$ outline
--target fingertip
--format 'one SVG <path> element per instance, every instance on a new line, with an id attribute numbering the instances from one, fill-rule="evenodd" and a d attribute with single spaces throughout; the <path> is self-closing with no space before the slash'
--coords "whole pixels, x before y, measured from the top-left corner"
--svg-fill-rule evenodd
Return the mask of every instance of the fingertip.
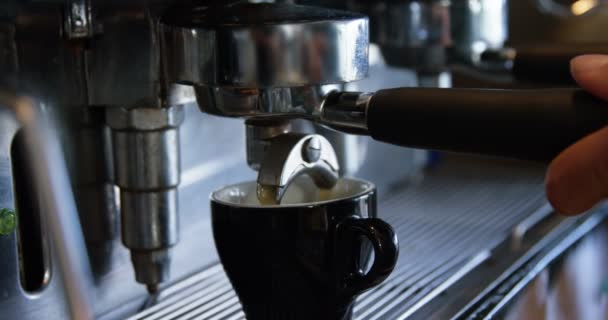
<path id="1" fill-rule="evenodd" d="M 572 73 L 576 74 L 580 74 L 588 72 L 592 72 L 596 71 L 601 68 L 608 66 L 608 55 L 596 54 L 587 54 L 574 57 L 570 62 L 570 66 Z"/>
<path id="2" fill-rule="evenodd" d="M 548 169 L 545 181 L 545 189 L 547 200 L 556 212 L 561 215 L 572 216 L 579 214 L 585 211 L 576 201 L 572 201 L 572 195 L 569 189 L 569 184 L 567 180 L 562 177 L 562 170 L 552 165 Z"/>
<path id="3" fill-rule="evenodd" d="M 546 196 L 553 207 L 558 213 L 566 215 L 575 215 L 587 211 L 608 196 L 608 128 L 604 128 L 586 137 L 563 152 L 550 164 L 545 181 Z"/>
<path id="4" fill-rule="evenodd" d="M 573 58 L 570 63 L 571 72 L 573 77 L 580 86 L 594 95 L 603 99 L 608 100 L 608 87 L 606 84 L 608 81 L 608 55 L 590 54 L 592 55 L 584 55 Z"/>

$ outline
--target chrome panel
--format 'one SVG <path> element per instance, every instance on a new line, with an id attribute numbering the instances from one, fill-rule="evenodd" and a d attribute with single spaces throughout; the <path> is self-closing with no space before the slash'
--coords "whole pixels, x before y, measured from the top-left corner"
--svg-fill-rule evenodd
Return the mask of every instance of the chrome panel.
<path id="1" fill-rule="evenodd" d="M 16 232 L 6 236 L 0 236 L 0 247 L 3 257 L 0 262 L 0 307 L 3 311 L 2 317 L 9 319 L 19 318 L 24 319 L 38 319 L 42 317 L 47 317 L 65 318 L 69 317 L 70 311 L 66 302 L 65 289 L 61 281 L 62 277 L 57 271 L 61 269 L 57 259 L 56 252 L 53 252 L 50 269 L 51 273 L 49 281 L 42 291 L 32 294 L 25 293 L 20 283 L 19 266 L 19 259 L 17 247 Z M 15 209 L 15 197 L 13 187 L 13 177 L 11 167 L 11 149 L 14 138 L 21 125 L 17 121 L 13 113 L 3 104 L 0 108 L 0 208 L 6 208 Z M 48 213 L 49 208 L 42 213 Z"/>
<path id="2" fill-rule="evenodd" d="M 608 319 L 608 225 L 604 222 L 579 241 L 574 237 L 569 241 L 563 243 L 566 250 L 559 247 L 554 251 L 544 257 L 535 267 L 536 271 L 532 273 L 511 290 L 501 304 L 497 306 L 492 314 L 498 317 L 510 320 L 539 319 L 578 319 L 599 320 Z"/>
<path id="3" fill-rule="evenodd" d="M 286 4 L 263 4 L 237 4 L 232 6 L 218 7 L 201 5 L 170 10 L 163 18 L 164 41 L 169 79 L 173 81 L 198 84 L 212 87 L 223 86 L 247 88 L 292 87 L 348 82 L 361 79 L 368 74 L 368 20 L 364 16 L 344 11 L 331 10 L 317 7 L 298 6 Z"/>

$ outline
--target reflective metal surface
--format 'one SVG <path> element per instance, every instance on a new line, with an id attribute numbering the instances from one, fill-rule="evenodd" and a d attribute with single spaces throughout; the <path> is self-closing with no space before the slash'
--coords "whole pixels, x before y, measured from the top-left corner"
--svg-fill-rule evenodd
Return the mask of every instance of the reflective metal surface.
<path id="1" fill-rule="evenodd" d="M 565 221 L 557 228 L 544 236 L 542 240 L 505 271 L 463 309 L 453 317 L 459 319 L 478 318 L 482 319 L 503 318 L 525 319 L 532 318 L 559 319 L 564 315 L 566 320 L 571 318 L 578 319 L 577 312 L 585 318 L 597 319 L 599 305 L 595 302 L 588 300 L 584 311 L 579 311 L 572 307 L 576 304 L 574 296 L 570 302 L 561 301 L 558 308 L 566 312 L 562 314 L 544 314 L 540 309 L 528 304 L 529 309 L 523 311 L 519 302 L 525 303 L 526 295 L 524 290 L 540 275 L 547 271 L 556 275 L 564 260 L 569 260 L 570 264 L 578 261 L 567 257 L 569 252 L 579 251 L 577 243 L 586 242 L 593 237 L 594 230 L 605 228 L 606 212 L 605 208 L 599 208 L 595 213 L 577 221 Z M 581 290 L 576 293 L 582 297 L 593 296 L 597 297 L 603 272 L 595 272 L 585 273 L 582 269 L 570 275 L 566 279 L 553 278 L 558 281 L 574 281 L 579 279 L 585 282 L 594 277 L 598 283 L 592 286 L 578 286 Z M 493 269 L 491 265 L 477 267 L 478 273 L 485 273 L 487 269 Z M 598 259 L 605 259 L 606 255 L 600 251 L 595 251 L 594 255 Z M 528 238 L 538 237 L 532 229 Z M 455 290 L 462 288 L 462 284 L 457 284 Z M 526 301 L 534 304 L 540 301 Z M 539 225 L 547 224 L 543 220 Z M 519 246 L 511 250 L 520 250 Z M 561 290 L 556 286 L 556 293 Z M 468 280 L 470 276 L 463 279 Z"/>
<path id="2" fill-rule="evenodd" d="M 92 10 L 103 32 L 85 40 L 66 39 L 62 33 L 64 1 L 41 4 L 28 1 L 10 1 L 0 4 L 0 16 L 9 18 L 2 20 L 1 37 L 1 83 L 13 83 L 23 91 L 42 100 L 47 114 L 59 123 L 54 133 L 60 138 L 74 192 L 88 253 L 80 257 L 78 263 L 92 268 L 94 281 L 87 285 L 87 291 L 95 297 L 94 314 L 120 319 L 140 308 L 147 294 L 135 281 L 129 253 L 120 242 L 121 237 L 117 231 L 117 213 L 114 180 L 112 140 L 107 126 L 104 108 L 158 107 L 165 99 L 169 105 L 183 103 L 194 100 L 192 88 L 180 86 L 181 91 L 170 90 L 169 98 L 161 98 L 155 49 L 154 9 L 122 1 L 96 2 Z M 244 130 L 241 123 L 222 119 L 210 119 L 191 105 L 185 110 L 188 115 L 179 143 L 182 150 L 187 146 L 180 162 L 185 171 L 181 174 L 184 184 L 176 199 L 185 212 L 178 215 L 187 221 L 181 232 L 189 241 L 174 246 L 170 274 L 173 280 L 212 262 L 215 257 L 208 255 L 192 256 L 192 250 L 213 250 L 207 223 L 206 197 L 216 186 L 254 177 L 253 173 L 244 164 Z M 6 261 L 0 268 L 3 290 L 0 296 L 0 307 L 5 317 L 22 319 L 69 318 L 69 311 L 62 284 L 62 270 L 55 256 L 50 259 L 48 283 L 38 292 L 28 293 L 21 288 L 18 245 L 20 237 L 11 236 L 0 239 Z M 17 126 L 9 116 L 2 115 L 3 127 L 7 133 L 0 136 L 5 170 L 0 183 L 6 196 L 6 208 L 14 208 L 12 182 L 13 177 L 27 186 L 35 183 L 26 177 L 14 177 L 10 163 L 14 132 Z M 212 144 L 200 139 L 200 134 L 214 137 Z M 130 234 L 137 234 L 137 228 L 149 228 L 148 224 L 139 223 Z M 179 171 L 172 170 L 172 179 L 180 176 Z M 18 77 L 13 74 L 19 60 Z M 157 259 L 155 254 L 149 266 Z"/>
<path id="3" fill-rule="evenodd" d="M 67 37 L 71 39 L 76 39 L 89 37 L 93 35 L 94 31 L 94 23 L 92 17 L 92 13 L 90 5 L 90 1 L 84 0 L 76 0 L 74 1 L 69 1 L 65 9 L 65 24 L 64 29 Z"/>
<path id="4" fill-rule="evenodd" d="M 246 122 L 246 132 L 247 164 L 254 170 L 259 171 L 262 162 L 267 153 L 267 151 L 270 146 L 272 139 L 284 134 L 286 134 L 292 130 L 292 124 L 288 121 L 268 121 L 250 120 Z"/>
<path id="5" fill-rule="evenodd" d="M 99 319 L 154 318 L 243 319 L 240 305 L 221 270 L 211 234 L 207 195 L 221 186 L 255 179 L 255 172 L 247 167 L 247 158 L 255 169 L 268 144 L 256 143 L 278 135 L 274 132 L 246 133 L 243 121 L 210 116 L 205 113 L 251 118 L 270 113 L 284 117 L 318 117 L 323 99 L 330 90 L 369 92 L 384 88 L 421 85 L 413 71 L 428 65 L 414 64 L 408 69 L 387 67 L 377 47 L 361 52 L 367 41 L 351 42 L 362 34 L 365 19 L 359 14 L 338 15 L 337 21 L 317 16 L 319 22 L 301 21 L 292 16 L 261 17 L 270 23 L 263 27 L 250 26 L 256 33 L 222 27 L 213 29 L 218 50 L 210 50 L 208 32 L 180 32 L 162 27 L 159 18 L 174 1 L 118 1 L 9 0 L 0 2 L 0 83 L 41 100 L 45 114 L 58 124 L 45 138 L 59 137 L 64 159 L 58 167 L 53 165 L 58 158 L 38 157 L 47 175 L 57 177 L 66 166 L 74 196 L 72 200 L 61 197 L 68 189 L 65 179 L 56 190 L 63 200 L 58 206 L 43 206 L 40 215 L 53 211 L 72 216 L 67 223 L 60 226 L 64 238 L 81 230 L 85 239 L 68 241 L 67 246 L 86 247 L 69 251 L 77 268 L 91 268 L 92 278 L 76 284 L 95 300 L 91 312 Z M 426 152 L 389 146 L 362 136 L 349 135 L 289 120 L 292 127 L 278 132 L 323 133 L 334 147 L 342 174 L 372 181 L 379 187 L 381 214 L 394 225 L 403 239 L 401 251 L 406 254 L 387 283 L 360 298 L 354 310 L 356 319 L 394 319 L 408 314 L 426 319 L 446 308 L 456 313 L 496 281 L 517 257 L 511 254 L 512 239 L 501 243 L 516 225 L 517 248 L 523 252 L 527 245 L 550 250 L 554 234 L 584 236 L 589 229 L 575 221 L 563 228 L 558 218 L 536 210 L 544 204 L 542 189 L 543 169 L 519 164 L 507 165 L 469 159 L 440 165 L 422 175 L 420 169 L 429 159 Z M 66 299 L 75 290 L 62 283 L 79 274 L 62 262 L 58 250 L 42 258 L 44 272 L 39 289 L 28 291 L 24 283 L 23 254 L 36 255 L 21 251 L 22 233 L 36 229 L 24 225 L 19 231 L 0 237 L 0 308 L 4 319 L 69 319 L 76 299 Z M 12 114 L 0 110 L 0 208 L 17 209 L 19 199 L 38 198 L 38 194 L 21 194 L 15 183 L 34 185 L 36 180 L 17 175 L 12 152 L 20 125 Z M 396 29 L 394 34 L 434 46 L 438 39 L 434 22 L 446 22 L 444 1 L 411 1 L 401 16 L 416 22 L 417 29 Z M 179 117 L 147 115 L 149 110 L 162 113 L 184 103 L 184 122 L 177 131 Z M 146 273 L 145 277 L 159 293 L 151 297 L 136 281 L 133 267 Z M 346 84 L 342 83 L 363 77 L 366 69 L 357 64 L 366 55 L 370 55 L 370 78 Z M 38 232 L 47 245 L 59 220 Z M 345 8 L 345 1 L 296 1 Z M 122 234 L 118 234 L 118 204 L 123 212 L 136 213 L 122 217 Z M 172 83 L 176 79 L 188 84 L 195 83 L 200 106 L 193 105 L 195 87 Z M 217 15 L 206 21 L 229 24 L 228 16 Z M 234 45 L 245 55 L 228 56 L 228 45 Z M 373 25 L 399 13 L 371 17 Z M 146 250 L 127 250 L 122 241 L 133 247 L 141 244 Z M 507 316 L 521 313 L 495 307 Z M 76 201 L 78 220 L 68 202 Z M 132 116 L 113 116 L 127 109 Z M 233 84 L 257 85 L 246 90 Z M 170 281 L 155 286 L 168 273 Z M 437 62 L 435 53 L 422 57 Z M 239 24 L 251 22 L 246 13 Z M 574 38 L 593 35 L 573 32 Z M 171 247 L 167 250 L 147 250 L 153 247 Z M 314 160 L 316 147 L 306 157 Z M 246 137 L 251 144 L 251 154 L 246 147 Z M 117 185 L 122 186 L 120 202 Z"/>
<path id="6" fill-rule="evenodd" d="M 398 319 L 412 310 L 417 309 L 436 298 L 456 299 L 451 304 L 433 304 L 432 311 L 440 311 L 447 308 L 461 309 L 468 303 L 467 299 L 457 300 L 464 294 L 485 288 L 465 286 L 470 282 L 464 282 L 465 289 L 452 291 L 450 287 L 467 275 L 472 278 L 490 282 L 496 280 L 495 275 L 471 272 L 479 267 L 503 269 L 515 260 L 503 260 L 498 258 L 504 250 L 500 246 L 504 241 L 511 248 L 510 236 L 513 229 L 530 216 L 536 216 L 538 212 L 546 213 L 551 219 L 527 227 L 526 246 L 520 247 L 514 256 L 524 253 L 550 230 L 552 225 L 560 225 L 564 220 L 552 214 L 551 209 L 545 205 L 542 190 L 544 168 L 523 163 L 453 157 L 427 172 L 426 178 L 416 183 L 404 184 L 394 184 L 392 188 L 385 186 L 379 196 L 379 216 L 392 224 L 401 240 L 400 259 L 394 272 L 381 286 L 360 296 L 354 309 L 354 319 Z M 131 319 L 244 319 L 240 305 L 220 265 L 213 265 L 160 292 L 156 305 L 132 317 Z M 570 233 L 566 228 L 557 228 L 557 234 L 566 235 Z M 417 318 L 430 319 L 434 313 L 423 313 Z M 575 221 L 571 220 L 565 224 L 572 226 Z M 450 317 L 435 317 L 442 320 Z"/>
<path id="7" fill-rule="evenodd" d="M 569 17 L 587 14 L 593 14 L 595 10 L 607 3 L 603 0 L 584 1 L 570 0 L 535 0 L 533 1 L 541 12 L 560 17 Z"/>
<path id="8" fill-rule="evenodd" d="M 285 191 L 289 188 L 290 183 L 297 177 L 303 174 L 309 175 L 318 187 L 326 189 L 333 187 L 339 179 L 339 166 L 336 154 L 332 146 L 328 140 L 322 136 L 318 135 L 284 134 L 272 139 L 260 167 L 257 181 L 259 186 L 276 188 L 278 191 L 275 196 L 277 201 L 280 203 Z"/>
<path id="9" fill-rule="evenodd" d="M 369 103 L 374 94 L 369 93 L 345 92 L 335 92 L 328 95 L 321 107 L 320 118 L 320 122 L 331 127 L 337 128 L 344 131 L 349 132 L 365 134 L 367 131 L 367 111 Z"/>
<path id="10" fill-rule="evenodd" d="M 452 19 L 452 34 L 455 52 L 460 58 L 467 62 L 471 62 L 475 63 L 479 62 L 481 53 L 489 49 L 499 49 L 503 47 L 508 37 L 508 4 L 507 0 L 473 0 L 469 1 L 452 1 L 450 11 Z"/>
<path id="11" fill-rule="evenodd" d="M 179 134 L 178 129 L 184 120 L 183 105 L 167 108 L 142 108 L 126 109 L 117 107 L 108 109 L 107 114 L 108 124 L 112 130 L 114 152 L 115 182 L 121 189 L 122 240 L 126 247 L 132 250 L 132 258 L 137 281 L 147 285 L 151 292 L 156 291 L 158 284 L 167 280 L 169 276 L 169 249 L 178 242 L 178 223 L 177 188 L 180 182 Z"/>
<path id="12" fill-rule="evenodd" d="M 247 88 L 290 87 L 347 82 L 357 80 L 366 76 L 368 71 L 368 20 L 364 16 L 347 12 L 320 8 L 282 4 L 243 4 L 220 6 L 178 7 L 163 16 L 164 42 L 168 64 L 167 68 L 170 80 L 213 87 L 222 86 Z"/>
<path id="13" fill-rule="evenodd" d="M 70 316 L 70 309 L 66 302 L 64 288 L 60 279 L 52 274 L 43 291 L 39 292 L 34 295 L 25 294 L 20 279 L 19 254 L 17 248 L 19 240 L 17 232 L 6 235 L 0 236 L 0 249 L 4 255 L 0 262 L 0 287 L 2 288 L 0 298 L 0 305 L 3 311 L 3 317 L 12 318 L 37 319 L 43 316 L 66 318 Z M 3 105 L 0 111 L 0 207 L 15 210 L 16 204 L 11 159 L 11 150 L 14 139 L 21 126 L 17 121 L 14 114 Z M 59 266 L 56 259 L 51 258 L 51 270 L 58 270 Z M 48 231 L 45 235 L 48 239 Z"/>
<path id="14" fill-rule="evenodd" d="M 311 86 L 284 88 L 270 88 L 266 89 L 248 88 L 216 87 L 194 86 L 198 104 L 202 111 L 210 114 L 231 117 L 256 118 L 312 118 L 318 115 L 319 108 L 326 94 L 330 91 L 341 87 L 337 85 L 326 85 L 322 86 Z"/>
<path id="15" fill-rule="evenodd" d="M 579 319 L 600 320 L 608 318 L 608 259 L 606 255 L 608 239 L 608 225 L 604 223 L 553 260 L 549 257 L 547 266 L 539 265 L 539 270 L 535 273 L 534 278 L 522 283 L 513 291 L 512 298 L 498 310 L 497 316 L 509 320 L 540 319 Z"/>
<path id="16" fill-rule="evenodd" d="M 443 72 L 446 66 L 446 58 L 445 49 L 450 43 L 450 27 L 449 2 L 437 0 L 427 1 L 411 0 L 389 1 L 369 1 L 349 0 L 348 4 L 350 9 L 370 16 L 370 40 L 379 45 L 388 64 L 415 69 L 422 74 L 437 74 Z"/>
<path id="17" fill-rule="evenodd" d="M 368 21 L 364 16 L 343 11 L 283 4 L 250 4 L 242 3 L 232 5 L 200 6 L 177 6 L 166 13 L 163 19 L 163 40 L 169 81 L 194 84 L 199 105 L 204 112 L 217 115 L 233 117 L 312 117 L 316 112 L 325 94 L 334 87 L 330 85 L 359 80 L 368 74 Z"/>
<path id="18" fill-rule="evenodd" d="M 0 104 L 14 113 L 16 119 L 23 126 L 29 163 L 29 167 L 34 173 L 36 189 L 46 210 L 45 222 L 48 223 L 53 251 L 58 258 L 58 264 L 63 272 L 62 278 L 71 317 L 79 319 L 93 319 L 94 314 L 91 295 L 89 290 L 92 278 L 90 269 L 86 260 L 87 254 L 75 204 L 64 160 L 61 153 L 58 140 L 52 133 L 52 128 L 41 119 L 38 108 L 30 98 L 17 96 L 5 91 L 0 91 Z"/>
<path id="19" fill-rule="evenodd" d="M 161 106 L 170 94 L 170 90 L 166 88 L 161 73 L 161 61 L 160 45 L 156 35 L 158 31 L 157 8 L 153 7 L 143 8 L 132 1 L 107 1 L 101 2 L 93 1 L 91 4 L 95 17 L 94 21 L 100 26 L 101 32 L 90 39 L 80 54 L 80 63 L 84 73 L 81 77 L 86 89 L 86 99 L 82 104 L 96 106 L 123 107 L 131 108 L 140 105 L 147 107 L 156 106 Z M 55 31 L 51 28 L 49 32 Z"/>
<path id="20" fill-rule="evenodd" d="M 157 191 L 137 192 L 121 191 L 121 202 L 122 242 L 130 250 L 137 282 L 147 285 L 149 292 L 154 293 L 157 289 L 159 284 L 169 279 L 170 257 L 170 251 L 179 239 L 177 193 L 176 189 Z"/>

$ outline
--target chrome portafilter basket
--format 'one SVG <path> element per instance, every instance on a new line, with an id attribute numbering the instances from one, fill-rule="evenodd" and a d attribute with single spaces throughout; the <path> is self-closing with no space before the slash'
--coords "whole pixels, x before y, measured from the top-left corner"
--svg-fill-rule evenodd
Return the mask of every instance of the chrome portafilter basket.
<path id="1" fill-rule="evenodd" d="M 364 15 L 331 9 L 285 4 L 263 3 L 238 3 L 234 5 L 181 7 L 168 11 L 164 18 L 164 44 L 166 60 L 172 62 L 166 66 L 169 81 L 194 85 L 201 111 L 221 116 L 251 118 L 270 117 L 302 118 L 314 116 L 326 92 L 325 85 L 337 85 L 366 78 L 368 71 L 368 19 Z"/>

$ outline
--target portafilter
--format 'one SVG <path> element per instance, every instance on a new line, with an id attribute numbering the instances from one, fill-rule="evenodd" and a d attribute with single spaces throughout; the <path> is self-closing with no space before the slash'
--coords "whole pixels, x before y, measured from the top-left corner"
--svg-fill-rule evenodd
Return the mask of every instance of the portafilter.
<path id="1" fill-rule="evenodd" d="M 402 146 L 492 155 L 530 160 L 547 161 L 584 136 L 605 126 L 608 121 L 608 104 L 580 89 L 513 90 L 407 88 L 386 89 L 371 93 L 341 91 L 343 83 L 359 80 L 368 74 L 369 22 L 365 15 L 343 11 L 297 5 L 237 3 L 223 6 L 183 6 L 167 12 L 163 19 L 163 42 L 168 81 L 191 84 L 195 87 L 200 108 L 205 112 L 223 116 L 262 119 L 283 119 L 304 118 L 346 132 L 370 135 L 374 139 Z"/>

